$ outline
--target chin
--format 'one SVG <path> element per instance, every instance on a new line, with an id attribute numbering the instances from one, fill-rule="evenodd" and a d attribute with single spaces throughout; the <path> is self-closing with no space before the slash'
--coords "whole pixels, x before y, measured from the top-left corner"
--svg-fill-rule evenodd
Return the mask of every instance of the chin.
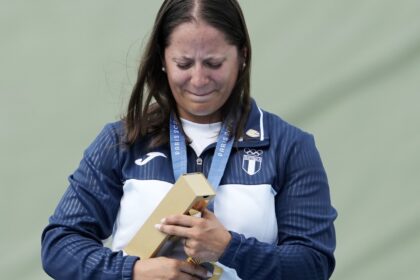
<path id="1" fill-rule="evenodd" d="M 190 108 L 186 108 L 189 114 L 192 115 L 200 117 L 208 116 L 214 114 L 215 111 L 217 111 L 210 108 L 209 108 L 208 104 L 192 104 L 188 107 Z"/>
<path id="2" fill-rule="evenodd" d="M 208 108 L 202 109 L 196 108 L 192 108 L 190 107 L 188 111 L 188 116 L 185 116 L 188 120 L 199 123 L 205 123 L 216 122 L 220 121 L 219 111 L 215 110 L 209 110 Z"/>

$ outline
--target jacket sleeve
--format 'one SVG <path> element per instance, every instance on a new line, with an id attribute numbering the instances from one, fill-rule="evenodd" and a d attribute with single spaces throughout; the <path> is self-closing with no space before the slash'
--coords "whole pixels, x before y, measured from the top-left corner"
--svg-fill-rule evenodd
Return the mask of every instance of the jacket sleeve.
<path id="1" fill-rule="evenodd" d="M 49 225 L 45 228 L 42 234 L 42 261 L 44 270 L 55 279 L 131 279 L 133 265 L 138 258 L 130 256 L 123 256 L 122 252 L 114 252 L 103 246 L 102 241 L 111 235 L 115 219 L 119 208 L 119 204 L 122 194 L 122 186 L 119 165 L 119 157 L 120 145 L 116 126 L 109 123 L 102 131 L 85 152 L 79 167 L 69 178 L 70 184 L 49 221 Z"/>
<path id="2" fill-rule="evenodd" d="M 331 205 L 327 178 L 312 136 L 305 133 L 301 133 L 289 148 L 283 163 L 279 165 L 278 174 L 284 174 L 284 178 L 276 197 L 276 213 L 278 228 L 278 241 L 276 245 L 260 242 L 254 238 L 246 238 L 240 234 L 231 231 L 232 239 L 225 252 L 219 261 L 226 266 L 234 268 L 242 279 L 318 280 L 329 278 L 334 270 L 335 262 L 333 253 L 335 249 L 335 234 L 333 223 L 337 215 L 335 210 Z"/>

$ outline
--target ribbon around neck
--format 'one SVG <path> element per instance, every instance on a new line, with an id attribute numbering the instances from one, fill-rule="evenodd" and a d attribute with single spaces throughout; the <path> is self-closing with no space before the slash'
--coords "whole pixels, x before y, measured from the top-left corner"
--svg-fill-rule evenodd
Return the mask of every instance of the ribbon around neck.
<path id="1" fill-rule="evenodd" d="M 218 137 L 215 151 L 207 178 L 210 183 L 216 191 L 220 183 L 227 165 L 228 160 L 233 146 L 234 138 L 229 131 L 224 123 L 223 124 Z M 170 115 L 170 143 L 172 163 L 175 181 L 183 174 L 187 173 L 187 145 L 185 136 L 180 128 L 180 125 L 175 118 L 173 114 Z M 212 202 L 208 205 L 212 208 Z"/>

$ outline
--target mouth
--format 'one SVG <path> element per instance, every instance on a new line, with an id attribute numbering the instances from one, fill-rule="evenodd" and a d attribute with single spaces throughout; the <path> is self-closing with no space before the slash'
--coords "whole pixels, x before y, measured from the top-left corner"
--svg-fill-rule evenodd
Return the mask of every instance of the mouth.
<path id="1" fill-rule="evenodd" d="M 214 94 L 214 90 L 213 90 L 206 92 L 200 93 L 202 92 L 195 92 L 189 91 L 187 90 L 186 92 L 194 96 L 199 97 L 204 97 L 212 94 L 213 92 Z"/>
<path id="2" fill-rule="evenodd" d="M 186 89 L 186 93 L 188 97 L 192 102 L 201 103 L 205 103 L 211 101 L 214 97 L 215 92 L 216 94 L 216 90 L 214 90 L 203 92 L 195 92 L 187 90 Z"/>

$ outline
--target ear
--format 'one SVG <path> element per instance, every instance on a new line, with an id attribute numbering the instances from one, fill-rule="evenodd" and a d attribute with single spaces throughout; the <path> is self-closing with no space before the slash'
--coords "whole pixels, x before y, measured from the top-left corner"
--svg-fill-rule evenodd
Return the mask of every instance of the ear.
<path id="1" fill-rule="evenodd" d="M 243 60 L 243 62 L 247 62 L 246 61 L 248 54 L 248 49 L 247 47 L 243 47 L 241 51 L 241 56 Z"/>
<path id="2" fill-rule="evenodd" d="M 245 47 L 243 47 L 240 51 L 239 56 L 240 54 L 239 63 L 240 71 L 243 71 L 246 67 L 246 63 L 247 65 L 246 60 L 247 62 L 248 49 Z"/>
<path id="3" fill-rule="evenodd" d="M 165 54 L 164 50 L 163 52 L 159 51 L 159 54 L 161 62 L 162 68 L 166 68 Z"/>
<path id="4" fill-rule="evenodd" d="M 166 63 L 164 57 L 161 57 L 161 60 L 162 68 L 161 68 L 163 72 L 166 72 Z"/>

